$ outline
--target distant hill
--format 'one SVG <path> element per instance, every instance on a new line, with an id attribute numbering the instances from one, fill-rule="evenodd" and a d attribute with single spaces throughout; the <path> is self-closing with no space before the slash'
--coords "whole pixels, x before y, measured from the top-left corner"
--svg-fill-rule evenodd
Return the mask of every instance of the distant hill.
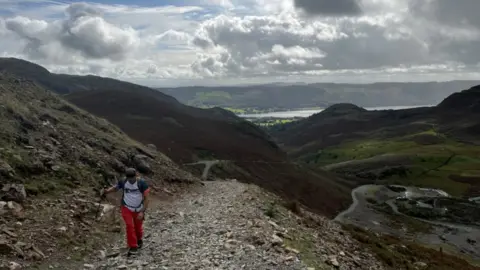
<path id="1" fill-rule="evenodd" d="M 287 156 L 262 129 L 228 111 L 219 108 L 203 109 L 186 106 L 164 93 L 145 87 L 110 79 L 93 76 L 76 76 L 52 74 L 39 66 L 25 61 L 11 59 L 0 59 L 0 69 L 34 81 L 48 89 L 63 95 L 67 100 L 93 114 L 107 119 L 135 139 L 146 144 L 154 144 L 158 149 L 179 164 L 205 159 L 231 160 L 230 165 L 214 170 L 218 175 L 254 183 L 283 195 L 288 199 L 299 201 L 314 210 L 332 216 L 346 206 L 350 201 L 348 188 L 340 185 L 337 177 L 323 171 L 305 169 L 291 162 Z"/>
<path id="2" fill-rule="evenodd" d="M 480 87 L 476 86 L 464 91 L 453 94 L 442 101 L 439 105 L 432 107 L 399 110 L 367 111 L 352 104 L 343 104 L 335 105 L 306 119 L 272 127 L 270 131 L 280 145 L 289 152 L 291 157 L 315 167 L 320 167 L 339 173 L 345 177 L 353 177 L 358 182 L 370 183 L 380 181 L 442 188 L 456 195 L 480 196 Z"/>
<path id="3" fill-rule="evenodd" d="M 200 107 L 208 107 L 215 106 L 240 110 L 245 109 L 257 109 L 261 110 L 276 109 L 292 109 L 320 107 L 324 108 L 337 103 L 353 103 L 363 107 L 429 105 L 436 104 L 452 93 L 480 84 L 480 81 L 451 81 L 447 82 L 397 83 L 349 84 L 322 83 L 290 85 L 280 84 L 281 85 L 272 84 L 253 86 L 229 87 L 190 87 L 168 88 L 158 88 L 158 90 L 174 97 L 184 104 Z"/>

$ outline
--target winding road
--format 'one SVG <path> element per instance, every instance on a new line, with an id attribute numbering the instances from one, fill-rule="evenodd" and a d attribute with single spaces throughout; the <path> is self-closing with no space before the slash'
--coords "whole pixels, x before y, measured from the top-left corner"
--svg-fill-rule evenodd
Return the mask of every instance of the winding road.
<path id="1" fill-rule="evenodd" d="M 204 180 L 208 179 L 208 175 L 210 171 L 211 168 L 215 165 L 224 162 L 228 162 L 224 160 L 202 160 L 194 163 L 190 163 L 184 164 L 182 165 L 188 166 L 201 165 L 205 165 L 201 178 Z"/>

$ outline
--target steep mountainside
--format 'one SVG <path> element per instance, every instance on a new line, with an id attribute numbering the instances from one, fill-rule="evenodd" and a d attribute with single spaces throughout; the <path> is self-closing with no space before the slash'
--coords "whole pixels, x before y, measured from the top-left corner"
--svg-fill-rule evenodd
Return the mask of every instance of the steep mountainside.
<path id="1" fill-rule="evenodd" d="M 197 180 L 190 174 L 181 169 L 166 156 L 133 140 L 120 131 L 117 127 L 82 110 L 61 99 L 53 93 L 38 86 L 31 81 L 0 73 L 0 221 L 2 233 L 0 233 L 0 269 L 5 258 L 24 259 L 29 263 L 52 256 L 59 256 L 65 259 L 67 253 L 72 260 L 88 253 L 107 237 L 106 231 L 119 229 L 117 224 L 108 224 L 98 223 L 97 214 L 104 208 L 94 204 L 99 201 L 98 192 L 102 187 L 115 182 L 115 177 L 124 172 L 125 166 L 134 166 L 147 175 L 148 180 L 155 189 L 166 188 L 173 192 L 182 186 L 173 183 L 192 183 Z"/>
<path id="2" fill-rule="evenodd" d="M 164 94 L 146 87 L 136 86 L 131 87 L 132 84 L 91 76 L 76 76 L 60 75 L 61 81 L 57 81 L 58 75 L 43 72 L 41 76 L 37 72 L 38 66 L 20 68 L 22 77 L 31 78 L 46 87 L 56 86 L 49 88 L 59 93 L 66 93 L 60 90 L 68 86 L 70 94 L 66 95 L 66 99 L 89 112 L 107 119 L 132 137 L 143 143 L 156 145 L 158 149 L 180 164 L 205 159 L 230 160 L 229 164 L 214 171 L 223 176 L 235 177 L 243 181 L 252 182 L 298 201 L 315 210 L 332 216 L 346 206 L 350 200 L 348 189 L 339 184 L 336 177 L 322 171 L 305 170 L 290 162 L 285 153 L 259 128 L 227 111 L 217 108 L 207 110 L 190 107 L 182 104 Z M 17 72 L 16 65 L 26 65 L 30 63 L 22 61 L 18 63 L 10 59 L 10 64 L 3 68 Z M 90 86 L 86 90 L 80 87 L 71 90 L 72 85 Z"/>
<path id="3" fill-rule="evenodd" d="M 368 107 L 410 105 L 422 105 L 435 104 L 454 92 L 479 84 L 480 81 L 453 81 L 447 82 L 403 83 L 344 84 L 322 83 L 296 85 L 278 85 L 274 84 L 236 87 L 190 87 L 168 88 L 157 88 L 161 91 L 176 98 L 187 105 L 202 107 L 216 106 L 230 108 L 238 110 L 253 109 L 267 110 L 272 109 L 293 109 L 315 107 L 325 107 L 338 103 L 354 103 L 360 106 Z"/>
<path id="4" fill-rule="evenodd" d="M 345 104 L 335 105 L 324 111 L 303 120 L 273 127 L 271 133 L 289 152 L 292 157 L 315 166 L 338 172 L 347 177 L 353 177 L 359 182 L 373 182 L 382 181 L 442 188 L 454 195 L 480 196 L 480 183 L 479 158 L 480 150 L 478 136 L 480 129 L 480 87 L 475 87 L 452 95 L 435 107 L 409 109 L 394 111 L 367 111 L 353 105 Z"/>

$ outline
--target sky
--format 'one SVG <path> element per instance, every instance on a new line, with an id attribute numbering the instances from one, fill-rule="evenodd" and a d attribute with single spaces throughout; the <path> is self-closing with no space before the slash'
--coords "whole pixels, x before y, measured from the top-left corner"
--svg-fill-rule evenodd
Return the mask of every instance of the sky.
<path id="1" fill-rule="evenodd" d="M 442 81 L 456 79 L 480 79 L 480 18 L 477 14 L 480 7 L 480 0 L 255 0 L 95 0 L 88 2 L 61 0 L 0 0 L 0 56 L 22 58 L 44 66 L 52 72 L 83 75 L 90 74 L 116 78 L 152 86 L 227 85 L 284 82 L 336 82 L 365 83 L 379 81 Z"/>

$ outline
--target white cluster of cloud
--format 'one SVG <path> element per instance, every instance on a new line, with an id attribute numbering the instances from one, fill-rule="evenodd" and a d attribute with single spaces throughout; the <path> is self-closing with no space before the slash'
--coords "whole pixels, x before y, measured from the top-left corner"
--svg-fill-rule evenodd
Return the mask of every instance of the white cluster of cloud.
<path id="1" fill-rule="evenodd" d="M 384 79 L 397 80 L 446 79 L 474 77 L 480 64 L 478 44 L 480 40 L 480 17 L 476 14 L 480 7 L 479 0 L 335 0 L 185 0 L 183 6 L 166 5 L 154 7 L 141 5 L 142 1 L 132 1 L 132 5 L 110 5 L 99 3 L 80 3 L 68 4 L 51 0 L 0 0 L 0 55 L 19 57 L 44 65 L 52 71 L 79 74 L 90 73 L 160 85 L 167 80 L 170 84 L 190 82 L 199 83 L 210 81 L 235 83 L 241 81 L 303 80 L 358 81 Z M 30 8 L 21 8 L 27 2 Z"/>

